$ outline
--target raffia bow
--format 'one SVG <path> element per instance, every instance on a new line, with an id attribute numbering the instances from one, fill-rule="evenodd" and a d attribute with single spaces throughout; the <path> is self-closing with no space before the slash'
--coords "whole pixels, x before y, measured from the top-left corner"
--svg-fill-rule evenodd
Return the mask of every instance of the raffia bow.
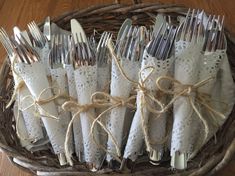
<path id="1" fill-rule="evenodd" d="M 159 98 L 152 95 L 151 91 L 146 88 L 145 84 L 154 71 L 155 68 L 152 66 L 148 66 L 144 68 L 141 70 L 140 71 L 138 75 L 139 77 L 139 82 L 136 81 L 131 79 L 127 76 L 119 62 L 119 60 L 117 56 L 114 51 L 114 49 L 112 45 L 111 38 L 108 42 L 108 45 L 107 45 L 111 55 L 115 62 L 121 74 L 126 80 L 130 82 L 137 88 L 136 91 L 140 93 L 140 107 L 141 117 L 142 131 L 143 129 L 145 143 L 148 151 L 150 151 L 152 147 L 151 145 L 150 138 L 148 132 L 148 122 L 146 122 L 143 111 L 145 107 L 149 112 L 150 112 L 156 115 L 156 117 L 158 117 L 163 113 L 163 109 L 164 105 L 158 100 Z M 161 109 L 156 109 L 156 107 L 153 107 L 149 104 L 152 104 L 148 101 L 150 101 L 156 104 Z M 145 78 L 142 77 L 142 73 L 146 71 L 146 70 L 150 70 Z"/>
<path id="2" fill-rule="evenodd" d="M 57 119 L 59 118 L 49 113 L 43 108 L 42 109 L 42 105 L 46 104 L 59 98 L 62 96 L 63 97 L 59 88 L 53 87 L 49 87 L 44 89 L 40 92 L 40 93 L 38 97 L 36 97 L 36 98 L 31 95 L 28 95 L 22 98 L 22 100 L 20 100 L 20 103 L 27 100 L 27 99 L 31 99 L 32 103 L 26 107 L 25 108 L 21 108 L 21 111 L 24 111 L 32 107 L 35 107 L 37 112 L 41 111 L 42 113 L 38 114 L 41 116 L 39 117 L 45 117 L 55 119 L 59 120 Z M 58 89 L 58 93 L 55 94 L 50 97 L 46 98 L 41 98 L 48 90 L 52 90 L 53 89 Z"/>
<path id="3" fill-rule="evenodd" d="M 121 156 L 121 152 L 115 139 L 112 134 L 100 120 L 101 118 L 106 117 L 103 115 L 108 112 L 115 108 L 124 106 L 127 107 L 131 108 L 135 108 L 135 104 L 134 106 L 133 102 L 136 98 L 136 96 L 134 95 L 126 99 L 124 99 L 120 97 L 114 97 L 104 92 L 95 92 L 91 97 L 91 103 L 82 105 L 74 101 L 69 101 L 65 102 L 62 106 L 62 108 L 66 111 L 74 112 L 74 114 L 68 126 L 66 134 L 65 145 L 65 154 L 67 159 L 71 166 L 73 163 L 70 157 L 69 149 L 68 146 L 69 140 L 71 135 L 72 125 L 75 119 L 79 118 L 79 115 L 84 112 L 88 113 L 88 117 L 92 119 L 93 121 L 92 126 L 91 124 L 90 134 L 88 135 L 91 135 L 94 142 L 94 143 L 106 152 L 113 156 L 117 161 L 121 162 L 121 161 L 118 157 Z M 114 144 L 117 152 L 117 156 L 114 154 L 110 152 L 103 146 L 98 143 L 95 137 L 94 132 L 95 126 L 96 124 L 100 125 L 109 136 Z M 93 117 L 90 113 L 89 115 L 89 110 L 94 109 L 96 108 L 102 108 L 100 109 L 106 108 L 108 108 L 96 117 Z"/>
<path id="4" fill-rule="evenodd" d="M 125 99 L 121 97 L 114 97 L 104 92 L 95 92 L 91 97 L 91 104 L 81 105 L 75 102 L 65 102 L 62 106 L 65 111 L 71 111 L 75 112 L 69 124 L 68 129 L 66 134 L 65 147 L 65 154 L 70 164 L 72 165 L 72 163 L 68 149 L 68 144 L 69 138 L 71 131 L 72 124 L 76 117 L 78 117 L 80 113 L 89 111 L 89 109 L 96 108 L 108 108 L 105 110 L 95 118 L 90 116 L 90 118 L 93 118 L 94 120 L 91 126 L 90 134 L 97 145 L 112 156 L 118 161 L 121 162 L 119 158 L 117 158 L 121 156 L 121 152 L 115 139 L 109 130 L 104 126 L 100 120 L 101 118 L 105 117 L 104 114 L 118 107 L 123 107 L 123 106 L 131 108 L 136 108 L 136 106 L 131 102 L 136 99 L 135 95 Z M 157 98 L 153 96 L 149 90 L 145 87 L 145 83 L 149 78 L 154 70 L 154 68 L 150 66 L 145 68 L 139 72 L 139 82 L 133 80 L 129 78 L 123 70 L 115 53 L 110 39 L 108 42 L 108 48 L 121 74 L 125 79 L 133 84 L 141 94 L 141 116 L 142 128 L 144 133 L 146 145 L 150 150 L 151 145 L 148 133 L 147 124 L 144 117 L 143 112 L 143 108 L 146 107 L 151 113 L 158 114 L 162 113 L 163 105 Z M 117 156 L 109 151 L 104 147 L 98 144 L 94 136 L 94 127 L 97 123 L 101 126 L 111 139 L 115 147 L 117 154 Z M 149 100 L 157 104 L 161 108 L 157 111 L 155 107 L 151 107 L 148 102 Z M 151 70 L 149 73 L 144 80 L 141 75 L 147 69 Z"/>
<path id="5" fill-rule="evenodd" d="M 209 132 L 209 128 L 207 120 L 203 116 L 197 106 L 203 106 L 212 116 L 213 118 L 213 114 L 217 115 L 218 116 L 222 119 L 226 118 L 224 114 L 220 112 L 219 112 L 212 107 L 210 103 L 213 101 L 208 94 L 203 93 L 198 90 L 200 87 L 204 86 L 209 82 L 214 79 L 216 78 L 214 77 L 209 77 L 205 79 L 194 84 L 195 85 L 184 84 L 177 80 L 171 77 L 167 76 L 161 76 L 156 80 L 156 84 L 157 88 L 165 94 L 168 95 L 173 95 L 173 97 L 169 103 L 162 109 L 164 113 L 165 112 L 169 109 L 178 98 L 183 96 L 187 98 L 189 103 L 194 111 L 202 122 L 204 126 L 205 130 L 205 134 L 203 140 L 201 145 L 200 143 L 200 147 L 196 148 L 189 158 L 193 158 L 196 154 L 201 146 L 207 140 Z M 175 85 L 173 90 L 168 90 L 163 88 L 161 84 L 161 81 L 168 81 Z M 227 104 L 223 102 L 219 102 L 222 103 L 226 105 Z"/>
<path id="6" fill-rule="evenodd" d="M 60 93 L 60 89 L 58 88 L 52 87 L 50 87 L 43 89 L 37 98 L 35 98 L 31 95 L 24 96 L 21 100 L 19 94 L 21 92 L 18 92 L 18 109 L 16 119 L 16 128 L 17 134 L 20 139 L 25 139 L 22 134 L 20 134 L 19 126 L 19 122 L 20 114 L 19 116 L 20 111 L 25 111 L 30 108 L 34 107 L 36 116 L 41 118 L 42 117 L 49 118 L 57 120 L 59 120 L 59 118 L 54 115 L 51 114 L 45 110 L 42 106 L 43 105 L 55 100 L 59 98 L 62 98 L 69 99 L 69 97 L 64 95 Z M 58 92 L 50 97 L 46 98 L 41 98 L 48 90 L 52 90 L 50 89 L 58 89 Z M 31 101 L 32 103 L 26 107 L 20 107 L 22 106 L 21 104 L 25 101 Z M 40 112 L 41 110 L 41 114 Z"/>

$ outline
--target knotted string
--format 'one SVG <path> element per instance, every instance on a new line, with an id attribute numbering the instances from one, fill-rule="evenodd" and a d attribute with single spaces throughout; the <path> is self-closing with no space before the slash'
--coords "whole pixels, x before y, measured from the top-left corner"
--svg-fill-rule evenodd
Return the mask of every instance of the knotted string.
<path id="1" fill-rule="evenodd" d="M 112 110 L 113 109 L 118 107 L 125 106 L 131 108 L 135 108 L 135 106 L 131 103 L 134 99 L 135 101 L 136 96 L 129 97 L 129 98 L 125 100 L 122 98 L 118 97 L 114 97 L 104 92 L 95 92 L 91 97 L 91 103 L 82 105 L 78 103 L 73 101 L 69 101 L 65 102 L 62 106 L 62 108 L 66 111 L 74 112 L 74 114 L 68 126 L 66 134 L 65 145 L 65 155 L 70 165 L 73 165 L 68 148 L 68 146 L 69 140 L 71 136 L 72 126 L 73 123 L 76 118 L 80 118 L 80 114 L 85 112 L 88 113 L 88 117 L 92 119 L 94 121 L 91 125 L 90 134 L 88 135 L 91 135 L 94 142 L 97 146 L 105 151 L 115 158 L 117 161 L 121 162 L 121 160 L 117 157 L 121 157 L 121 152 L 115 139 L 112 134 L 100 120 L 107 112 Z M 101 126 L 111 139 L 115 146 L 117 152 L 117 156 L 109 151 L 103 146 L 98 143 L 95 137 L 94 130 L 97 123 Z M 90 109 L 101 108 L 101 109 L 109 107 L 105 110 L 95 118 L 90 114 L 89 113 Z"/>
<path id="2" fill-rule="evenodd" d="M 115 108 L 126 106 L 124 107 L 135 108 L 135 106 L 131 102 L 136 99 L 135 95 L 125 99 L 121 97 L 114 97 L 104 92 L 95 92 L 91 97 L 91 104 L 79 105 L 81 104 L 71 101 L 65 102 L 62 106 L 65 111 L 71 111 L 75 112 L 70 122 L 66 133 L 65 148 L 65 155 L 72 166 L 72 163 L 70 155 L 68 151 L 68 143 L 72 125 L 76 117 L 79 117 L 80 113 L 88 111 L 94 108 L 103 108 L 105 107 L 108 108 L 101 113 L 95 118 L 91 118 L 94 120 L 91 126 L 90 134 L 94 142 L 102 149 L 106 152 L 113 156 L 117 161 L 121 161 L 118 157 L 122 156 L 116 140 L 111 133 L 100 120 L 101 118 L 106 117 L 103 115 Z M 152 97 L 151 92 L 146 89 L 144 84 L 149 78 L 154 70 L 154 68 L 149 66 L 145 68 L 139 72 L 139 76 L 140 82 L 135 81 L 129 78 L 123 70 L 116 55 L 115 55 L 113 47 L 110 39 L 107 46 L 121 74 L 125 79 L 133 84 L 142 95 L 141 100 L 142 104 L 141 109 L 145 108 L 143 106 L 147 107 L 148 110 L 153 113 L 158 114 L 162 112 L 162 110 L 157 110 L 149 105 L 146 100 L 147 98 L 156 103 L 163 109 L 163 106 L 161 102 L 153 96 Z M 98 143 L 95 138 L 94 132 L 94 128 L 97 122 L 110 137 L 114 145 L 116 150 L 117 156 L 109 151 L 103 146 Z M 150 147 L 150 142 L 147 127 L 143 113 L 141 113 L 141 117 L 142 127 L 144 134 L 146 143 L 149 149 Z M 149 74 L 143 80 L 142 73 L 149 68 L 150 70 Z M 103 98 L 97 98 L 101 96 Z"/>
<path id="3" fill-rule="evenodd" d="M 32 103 L 28 106 L 24 108 L 21 108 L 21 111 L 24 111 L 34 106 L 39 113 L 40 117 L 45 117 L 54 119 L 58 120 L 59 118 L 54 115 L 53 115 L 48 112 L 43 108 L 41 106 L 55 100 L 55 99 L 60 98 L 61 94 L 62 95 L 60 90 L 59 88 L 53 87 L 47 87 L 49 88 L 44 88 L 37 97 L 33 97 L 32 95 L 28 95 L 22 98 L 21 103 L 24 101 L 28 100 L 26 99 L 31 99 Z M 48 90 L 52 90 L 56 88 L 57 89 L 58 89 L 58 93 L 55 94 L 50 97 L 46 98 L 45 99 L 41 98 Z"/>
<path id="4" fill-rule="evenodd" d="M 198 90 L 201 87 L 205 85 L 210 81 L 216 78 L 214 77 L 209 77 L 192 85 L 188 84 L 184 84 L 177 80 L 171 77 L 167 76 L 162 76 L 158 78 L 157 77 L 156 84 L 157 88 L 165 94 L 168 95 L 173 95 L 173 97 L 169 103 L 162 109 L 164 113 L 168 110 L 179 97 L 185 97 L 187 98 L 189 103 L 194 111 L 202 122 L 204 126 L 205 130 L 205 132 L 202 144 L 207 140 L 209 132 L 209 128 L 206 118 L 201 115 L 200 111 L 195 104 L 195 102 L 199 105 L 204 107 L 210 114 L 214 114 L 218 116 L 223 119 L 226 119 L 225 115 L 220 112 L 219 112 L 212 107 L 209 102 L 212 101 L 209 96 L 208 94 L 203 93 Z M 168 81 L 175 85 L 173 90 L 168 90 L 162 87 L 161 82 L 162 81 Z M 195 151 L 191 154 L 190 158 L 194 157 L 199 149 L 195 149 Z"/>
<path id="5" fill-rule="evenodd" d="M 163 113 L 163 105 L 157 98 L 152 95 L 151 91 L 146 88 L 145 83 L 147 81 L 154 71 L 155 68 L 152 66 L 148 66 L 144 68 L 138 73 L 139 77 L 139 82 L 135 81 L 131 79 L 127 76 L 119 62 L 120 58 L 119 60 L 116 54 L 115 55 L 114 49 L 112 43 L 110 38 L 107 45 L 111 55 L 115 62 L 122 76 L 128 81 L 134 84 L 135 88 L 136 87 L 138 88 L 136 89 L 140 94 L 140 104 L 141 120 L 142 128 L 146 145 L 148 151 L 150 151 L 152 147 L 151 146 L 150 138 L 148 132 L 148 126 L 146 120 L 146 119 L 144 116 L 144 108 L 145 108 L 150 112 L 157 115 L 156 117 L 159 117 L 160 114 Z M 156 110 L 156 107 L 152 107 L 148 101 L 149 100 L 152 102 L 157 104 L 160 108 L 160 110 Z M 142 78 L 142 73 L 149 69 L 150 70 L 146 77 L 144 78 Z"/>
<path id="6" fill-rule="evenodd" d="M 41 98 L 45 92 L 51 89 L 56 89 L 52 87 L 50 87 L 42 90 L 38 97 L 39 98 L 35 98 L 31 95 L 28 95 L 20 99 L 20 89 L 18 89 L 18 91 L 16 95 L 18 95 L 18 108 L 16 118 L 16 126 L 17 136 L 21 139 L 26 140 L 20 132 L 19 127 L 20 110 L 21 112 L 26 111 L 26 110 L 31 108 L 34 107 L 37 115 L 37 117 L 43 117 L 50 118 L 58 120 L 59 118 L 51 114 L 41 107 L 41 105 L 43 105 L 55 100 L 55 99 L 60 98 L 61 95 L 62 95 L 62 98 L 65 98 L 64 95 L 61 94 L 60 95 L 60 90 L 58 87 L 58 93 L 48 98 L 44 99 Z M 28 100 L 29 98 L 33 103 L 26 107 L 21 107 L 23 102 Z M 41 112 L 41 113 L 39 112 L 40 110 Z"/>

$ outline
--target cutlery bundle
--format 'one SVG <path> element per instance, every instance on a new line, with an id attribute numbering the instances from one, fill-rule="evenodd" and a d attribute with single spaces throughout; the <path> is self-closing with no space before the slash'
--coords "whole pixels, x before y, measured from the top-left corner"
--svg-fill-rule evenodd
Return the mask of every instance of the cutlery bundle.
<path id="1" fill-rule="evenodd" d="M 46 150 L 51 150 L 58 158 L 60 165 L 74 165 L 74 163 L 84 163 L 92 171 L 97 171 L 106 166 L 112 169 L 125 169 L 128 162 L 135 163 L 148 160 L 154 165 L 158 165 L 169 159 L 172 167 L 178 169 L 186 169 L 189 160 L 193 158 L 207 141 L 211 138 L 222 125 L 230 113 L 234 104 L 235 89 L 226 53 L 227 45 L 224 33 L 224 16 L 208 16 L 202 11 L 189 9 L 185 18 L 175 23 L 170 17 L 159 14 L 151 26 L 135 26 L 130 19 L 125 19 L 116 37 L 109 31 L 104 31 L 100 34 L 95 32 L 93 36 L 87 36 L 80 23 L 75 19 L 71 19 L 71 32 L 63 30 L 50 21 L 47 16 L 42 33 L 34 21 L 28 24 L 28 31 L 22 31 L 18 28 L 14 27 L 14 36 L 8 36 L 4 29 L 0 29 L 0 40 L 7 52 L 10 62 L 15 85 L 15 89 L 8 107 L 14 102 L 14 113 L 17 125 L 16 130 L 22 146 L 31 152 Z"/>

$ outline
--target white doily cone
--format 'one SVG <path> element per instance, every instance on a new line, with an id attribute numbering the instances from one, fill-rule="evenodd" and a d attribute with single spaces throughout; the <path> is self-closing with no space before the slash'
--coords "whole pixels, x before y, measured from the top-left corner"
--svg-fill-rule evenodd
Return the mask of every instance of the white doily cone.
<path id="1" fill-rule="evenodd" d="M 187 97 L 179 97 L 174 103 L 174 119 L 172 132 L 171 149 L 171 154 L 172 158 L 171 162 L 171 166 L 178 169 L 183 169 L 187 167 L 187 159 L 188 155 L 193 151 L 192 147 L 195 141 L 197 135 L 192 128 L 198 120 L 193 118 L 194 111 L 192 107 L 189 102 Z M 198 80 L 199 68 L 201 53 L 200 55 L 202 49 L 203 41 L 194 44 L 180 40 L 180 41 L 176 42 L 175 47 L 176 52 L 175 69 L 175 76 L 174 74 L 175 79 L 179 81 L 183 84 L 190 84 L 194 85 Z"/>
<path id="2" fill-rule="evenodd" d="M 75 148 L 75 152 L 77 156 L 78 157 L 80 162 L 83 162 L 84 160 L 83 140 L 82 134 L 81 123 L 80 119 L 75 119 L 73 125 L 73 133 Z M 73 65 L 65 65 L 65 69 L 67 74 L 67 80 L 68 84 L 69 94 L 72 98 L 77 99 L 77 94 L 75 81 L 74 74 L 74 70 Z M 74 115 L 74 113 L 71 114 Z"/>
<path id="3" fill-rule="evenodd" d="M 111 79 L 110 91 L 111 96 L 124 98 L 124 99 L 129 97 L 132 89 L 133 84 L 124 78 L 114 60 L 112 60 Z M 121 148 L 123 139 L 123 132 L 124 120 L 126 112 L 127 107 L 120 107 L 113 109 L 110 113 L 110 117 L 108 120 L 108 128 L 116 141 L 119 148 Z M 120 62 L 122 68 L 125 73 L 129 78 L 133 80 L 137 80 L 138 73 L 139 69 L 139 62 L 133 62 L 126 59 L 122 59 Z M 108 140 L 107 147 L 108 151 L 114 154 L 114 155 L 118 155 L 114 144 L 110 137 Z M 107 161 L 109 161 L 114 158 L 111 155 L 107 154 Z"/>
<path id="4" fill-rule="evenodd" d="M 109 93 L 109 89 L 111 73 L 110 72 L 111 68 L 109 63 L 107 64 L 103 64 L 102 66 L 98 66 L 97 71 L 97 91 L 99 91 Z M 98 127 L 99 132 L 100 136 L 100 142 L 102 146 L 106 147 L 107 143 L 108 137 L 107 133 L 100 127 Z M 107 123 L 107 119 L 109 115 L 109 113 L 107 113 L 103 115 L 105 116 L 101 119 L 101 121 L 106 127 Z M 104 108 L 100 108 L 102 109 L 96 109 L 97 115 L 101 113 L 106 109 Z"/>
<path id="5" fill-rule="evenodd" d="M 82 66 L 78 68 L 77 68 L 74 73 L 76 86 L 78 103 L 79 102 L 82 106 L 83 105 L 91 103 L 91 95 L 96 91 L 97 87 L 97 67 L 95 66 Z M 84 157 L 86 162 L 95 164 L 97 168 L 100 167 L 101 161 L 101 149 L 97 146 L 93 140 L 92 136 L 90 135 L 91 125 L 94 119 L 90 119 L 96 117 L 95 110 L 92 109 L 87 112 L 82 112 L 80 115 L 81 124 L 82 130 L 83 141 L 84 153 Z M 97 129 L 96 125 L 94 131 L 95 138 L 99 143 L 99 138 Z"/>
<path id="6" fill-rule="evenodd" d="M 202 80 L 209 76 L 214 76 L 215 78 L 206 85 L 200 88 L 199 87 L 199 91 L 204 93 L 212 97 L 211 106 L 219 112 L 223 113 L 226 118 L 230 114 L 234 104 L 235 100 L 235 89 L 231 71 L 226 53 L 226 50 L 217 50 L 214 52 L 204 54 L 203 60 L 201 64 L 200 70 L 199 79 Z M 200 126 L 198 131 L 199 137 L 198 143 L 201 146 L 209 140 L 217 131 L 220 126 L 224 123 L 226 119 L 224 119 L 214 114 L 212 119 L 212 114 L 210 114 L 205 110 L 202 109 L 202 113 L 206 118 L 209 130 L 208 138 L 203 142 L 203 137 L 205 133 L 204 126 L 200 121 Z"/>
<path id="7" fill-rule="evenodd" d="M 128 158 L 132 160 L 133 161 L 135 161 L 140 153 L 142 153 L 142 147 L 144 143 L 144 135 L 142 126 L 141 113 L 141 105 L 140 107 L 142 92 L 138 92 L 137 95 L 137 99 L 136 101 L 137 105 L 137 109 L 134 116 L 131 126 L 130 132 L 128 138 L 126 148 L 125 146 L 124 158 Z M 157 90 L 156 89 L 156 85 L 155 83 L 157 78 L 160 76 L 166 75 L 171 67 L 173 62 L 173 58 L 170 58 L 163 61 L 153 57 L 149 56 L 146 51 L 145 51 L 141 67 L 142 69 L 142 79 L 144 79 L 149 75 L 150 71 L 151 70 L 147 69 L 143 70 L 145 68 L 149 67 L 153 67 L 154 69 L 152 73 L 148 78 L 145 83 L 145 87 L 152 92 L 153 95 L 155 95 Z M 145 119 L 145 122 L 148 122 L 148 120 L 150 112 L 147 111 L 146 107 L 143 107 L 143 115 Z M 148 102 L 152 105 L 153 106 L 152 102 Z"/>
<path id="8" fill-rule="evenodd" d="M 68 89 L 67 84 L 66 71 L 64 68 L 60 67 L 60 68 L 51 69 L 52 87 L 54 87 L 59 89 L 61 94 L 68 95 Z M 59 123 L 61 124 L 63 132 L 66 133 L 67 131 L 68 125 L 71 119 L 71 115 L 70 112 L 64 111 L 61 106 L 57 106 L 57 110 L 59 115 Z M 73 146 L 73 140 L 72 133 L 68 145 L 69 145 L 68 148 L 70 153 L 72 154 L 74 149 Z M 61 105 L 66 101 L 63 99 L 58 99 L 57 102 Z M 58 92 L 59 91 L 55 89 L 54 95 L 56 95 Z"/>
<path id="9" fill-rule="evenodd" d="M 55 154 L 59 154 L 60 163 L 63 165 L 66 164 L 64 153 L 64 146 L 65 134 L 61 125 L 59 121 L 55 119 L 44 117 L 43 116 L 47 116 L 47 114 L 48 113 L 56 117 L 58 117 L 58 113 L 54 101 L 50 102 L 42 105 L 40 105 L 39 111 L 42 116 L 42 119 L 44 125 L 46 130 Z M 38 62 L 35 62 L 30 65 L 23 63 L 19 63 L 15 64 L 15 68 L 17 72 L 22 77 L 34 99 L 38 99 L 40 95 L 45 88 L 49 88 L 49 83 L 46 76 L 46 71 L 44 65 Z M 44 92 L 40 98 L 43 99 L 47 99 L 48 97 L 52 97 L 53 95 L 50 89 L 48 89 L 48 90 Z M 42 107 L 45 111 L 41 109 Z"/>

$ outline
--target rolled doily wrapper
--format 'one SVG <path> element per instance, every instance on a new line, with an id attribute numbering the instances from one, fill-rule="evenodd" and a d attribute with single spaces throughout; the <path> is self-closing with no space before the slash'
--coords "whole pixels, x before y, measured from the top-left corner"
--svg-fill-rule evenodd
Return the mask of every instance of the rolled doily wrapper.
<path id="1" fill-rule="evenodd" d="M 15 65 L 15 69 L 20 76 L 22 77 L 30 92 L 33 100 L 44 99 L 48 99 L 48 97 L 53 97 L 53 95 L 49 85 L 49 83 L 46 76 L 46 72 L 45 68 L 43 64 L 39 62 L 37 62 L 30 64 L 20 63 L 16 63 Z M 44 104 L 38 105 L 38 110 L 39 112 L 44 125 L 48 136 L 55 154 L 57 154 L 59 158 L 60 164 L 63 165 L 67 163 L 64 153 L 64 146 L 65 134 L 62 126 L 58 120 L 47 116 L 51 115 L 55 117 L 58 117 L 58 112 L 56 107 L 54 101 L 50 101 L 50 102 Z"/>
<path id="2" fill-rule="evenodd" d="M 76 156 L 77 156 L 80 162 L 84 162 L 84 154 L 83 143 L 83 139 L 82 132 L 81 123 L 80 119 L 75 119 L 73 125 L 73 134 L 75 149 Z M 69 95 L 76 100 L 77 98 L 77 94 L 75 80 L 74 73 L 74 69 L 73 65 L 67 64 L 63 66 L 64 67 L 66 71 L 67 75 L 67 79 L 68 85 Z M 74 115 L 73 111 L 72 114 L 73 115 Z"/>
<path id="3" fill-rule="evenodd" d="M 125 99 L 127 99 L 130 95 L 133 85 L 133 83 L 127 80 L 121 73 L 117 65 L 113 59 L 112 61 L 111 76 L 110 95 L 114 97 L 119 97 Z M 108 118 L 108 128 L 116 141 L 117 145 L 117 146 L 120 150 L 122 146 L 123 136 L 123 134 L 124 120 L 126 112 L 127 107 L 119 107 L 112 109 L 110 113 L 110 118 Z M 131 61 L 128 60 L 124 58 L 120 61 L 120 65 L 124 72 L 128 77 L 129 78 L 133 80 L 137 80 L 138 73 L 139 69 L 139 62 Z M 118 154 L 117 155 L 116 147 L 111 138 L 109 137 L 107 144 L 107 150 L 111 153 L 117 156 Z M 110 161 L 114 157 L 109 154 L 107 154 L 107 161 Z"/>
<path id="4" fill-rule="evenodd" d="M 214 90 L 213 88 L 212 98 L 213 96 L 215 99 L 219 99 L 227 105 L 226 112 L 224 112 L 224 114 L 227 118 L 229 116 L 233 108 L 235 100 L 235 86 L 230 66 L 228 59 L 227 54 L 225 54 L 221 64 L 220 67 L 219 71 L 217 75 L 217 81 L 215 85 L 216 85 Z M 224 109 L 223 107 L 219 105 L 221 103 L 217 102 L 219 104 L 215 107 L 218 107 L 218 109 L 221 113 Z M 216 100 L 215 103 L 216 105 Z M 219 92 L 221 93 L 218 93 Z M 225 123 L 225 120 L 224 121 Z"/>
<path id="5" fill-rule="evenodd" d="M 137 94 L 137 101 L 136 99 L 137 108 L 132 123 L 124 153 L 124 158 L 128 158 L 134 161 L 137 159 L 138 155 L 142 153 L 142 148 L 144 144 L 144 138 L 145 138 L 142 124 L 143 120 L 141 116 L 141 108 L 143 112 L 142 112 L 145 123 L 148 122 L 150 112 L 147 109 L 145 104 L 141 105 L 141 104 L 143 100 L 141 99 L 145 96 L 142 91 L 138 91 Z M 169 58 L 165 60 L 158 60 L 157 58 L 151 57 L 145 50 L 143 60 L 141 66 L 142 69 L 141 74 L 142 80 L 146 79 L 145 83 L 144 85 L 146 89 L 150 91 L 153 96 L 155 96 L 157 92 L 156 83 L 156 79 L 160 76 L 166 75 L 169 71 L 170 67 L 171 67 L 173 62 L 173 58 Z M 149 100 L 148 102 L 150 106 L 154 107 L 153 106 L 154 103 Z M 152 67 L 153 69 L 152 73 L 150 73 L 150 69 L 144 69 L 149 67 Z"/>
<path id="6" fill-rule="evenodd" d="M 101 163 L 101 150 L 97 144 L 96 144 L 93 139 L 91 134 L 90 136 L 91 126 L 96 116 L 95 111 L 95 109 L 91 109 L 87 111 L 80 113 L 80 117 L 82 130 L 83 141 L 84 155 L 85 161 L 89 164 L 91 164 L 96 167 L 96 169 L 100 167 Z M 96 65 L 94 66 L 81 66 L 74 71 L 75 80 L 77 93 L 77 99 L 79 103 L 79 104 L 83 105 L 90 104 L 91 102 L 91 97 L 94 92 L 96 92 L 97 86 L 97 67 Z M 93 134 L 97 142 L 99 142 L 99 137 L 96 125 L 94 128 Z"/>
<path id="7" fill-rule="evenodd" d="M 109 93 L 110 79 L 111 75 L 110 70 L 110 64 L 108 63 L 106 63 L 100 66 L 98 64 L 97 71 L 97 91 L 99 91 Z M 98 128 L 100 136 L 100 144 L 106 148 L 108 137 L 107 133 L 99 126 Z M 109 113 L 106 113 L 102 119 L 101 118 L 101 122 L 106 126 L 107 125 L 107 121 L 108 119 Z M 100 109 L 96 109 L 97 115 L 105 111 L 105 108 L 98 108 Z"/>
<path id="8" fill-rule="evenodd" d="M 15 121 L 17 121 L 17 133 L 19 133 L 21 137 L 19 138 L 21 146 L 25 148 L 29 151 L 31 152 L 35 152 L 43 150 L 48 150 L 49 146 L 47 145 L 49 141 L 46 139 L 42 141 L 39 141 L 32 143 L 29 136 L 27 129 L 25 125 L 25 122 L 21 111 L 19 111 L 18 106 L 18 100 L 16 100 L 14 105 L 13 110 Z"/>
<path id="9" fill-rule="evenodd" d="M 187 168 L 187 161 L 190 154 L 193 151 L 192 146 L 194 145 L 197 134 L 195 132 L 192 128 L 199 120 L 198 118 L 193 118 L 194 111 L 187 97 L 181 96 L 174 102 L 174 119 L 172 132 L 171 149 L 171 167 L 178 169 L 183 169 Z M 183 84 L 190 85 L 194 85 L 198 81 L 199 67 L 203 41 L 201 40 L 197 43 L 193 43 L 187 42 L 180 40 L 175 43 L 176 58 L 175 63 L 175 70 L 174 75 L 175 79 L 179 81 Z M 193 98 L 195 95 L 192 93 L 191 97 Z"/>
<path id="10" fill-rule="evenodd" d="M 33 143 L 37 142 L 41 140 L 43 142 L 42 140 L 45 139 L 44 136 L 41 122 L 40 118 L 36 117 L 35 113 L 35 109 L 32 107 L 29 108 L 21 112 L 23 116 L 24 121 L 26 130 L 27 130 L 28 135 L 28 139 Z M 19 93 L 18 97 L 21 101 L 22 98 L 31 94 L 28 89 L 26 85 L 24 85 L 19 89 L 18 93 Z M 13 72 L 13 75 L 15 83 L 16 86 L 20 84 L 21 81 L 24 81 L 20 78 Z M 32 102 L 25 101 L 21 102 L 19 109 L 20 111 L 21 107 L 27 107 Z"/>
<path id="11" fill-rule="evenodd" d="M 38 54 L 41 59 L 40 62 L 42 62 L 44 65 L 46 71 L 46 75 L 49 76 L 50 76 L 51 72 L 50 73 L 51 67 L 51 63 L 50 65 L 49 59 L 50 51 L 51 51 L 49 46 L 49 42 L 48 44 L 47 42 L 43 48 L 34 47 L 34 48 Z"/>
<path id="12" fill-rule="evenodd" d="M 29 139 L 32 143 L 45 139 L 44 136 L 41 122 L 40 118 L 36 117 L 35 114 L 34 108 L 32 107 L 20 113 L 23 115 L 25 125 L 24 125 L 27 131 L 28 137 Z M 30 95 L 30 93 L 26 85 L 23 84 L 16 93 L 18 94 L 18 93 L 20 94 L 15 96 L 17 96 L 17 102 L 19 97 L 20 100 L 21 99 L 26 96 Z M 15 85 L 15 89 L 17 89 L 17 86 L 21 86 L 20 85 L 23 81 L 21 77 L 14 72 L 14 69 L 12 72 Z M 23 102 L 22 104 L 23 106 L 27 106 L 28 102 Z M 14 59 L 14 57 L 10 58 L 10 60 L 13 65 Z M 20 110 L 19 107 L 16 109 Z M 42 140 L 41 142 L 43 142 Z"/>
<path id="13" fill-rule="evenodd" d="M 206 118 L 209 129 L 209 133 L 207 138 L 204 142 L 202 138 L 206 130 L 198 130 L 199 138 L 198 142 L 200 147 L 207 142 L 217 131 L 219 128 L 225 121 L 228 116 L 231 112 L 234 104 L 235 96 L 235 89 L 230 67 L 228 61 L 226 50 L 216 50 L 215 52 L 205 53 L 201 62 L 199 78 L 201 80 L 206 77 L 211 76 L 215 78 L 204 86 L 199 88 L 200 92 L 204 93 L 210 97 L 212 97 L 212 101 L 210 103 L 211 106 L 226 117 L 224 119 L 215 114 L 211 114 L 202 108 L 202 114 L 208 118 Z M 200 129 L 204 129 L 203 125 L 204 124 L 200 123 Z"/>
<path id="14" fill-rule="evenodd" d="M 60 99 L 60 98 L 56 100 L 56 103 L 59 103 L 57 107 L 57 110 L 59 114 L 58 119 L 59 117 L 59 123 L 61 124 L 63 132 L 66 133 L 67 131 L 68 125 L 71 119 L 71 116 L 69 112 L 63 110 L 61 106 L 66 100 L 67 99 L 66 96 L 68 97 L 68 89 L 67 84 L 66 71 L 64 68 L 60 67 L 59 68 L 51 69 L 51 73 L 52 87 L 57 87 L 60 91 L 61 94 L 65 96 L 65 97 L 64 99 Z M 73 143 L 73 138 L 71 133 L 70 141 L 68 143 L 68 152 L 72 154 L 74 150 Z M 54 95 L 58 94 L 58 91 L 55 90 Z"/>
<path id="15" fill-rule="evenodd" d="M 151 142 L 152 148 L 149 152 L 150 160 L 154 162 L 158 162 L 161 161 L 162 158 L 164 153 L 164 148 L 166 141 L 167 136 L 166 131 L 167 115 L 169 114 L 165 113 L 164 113 L 159 116 L 152 113 L 150 113 L 149 118 L 149 123 L 148 121 L 149 127 L 149 137 Z M 165 97 L 161 97 L 160 101 L 163 103 L 166 103 L 166 99 Z"/>
<path id="16" fill-rule="evenodd" d="M 18 126 L 17 131 L 18 129 L 17 134 L 18 132 L 21 136 L 20 141 L 21 146 L 26 148 L 26 149 L 30 151 L 32 147 L 31 142 L 29 139 L 29 137 L 25 124 L 22 113 L 19 111 L 18 106 L 18 102 L 16 101 L 13 108 L 13 111 L 15 119 L 16 120 L 18 124 L 17 124 Z"/>

